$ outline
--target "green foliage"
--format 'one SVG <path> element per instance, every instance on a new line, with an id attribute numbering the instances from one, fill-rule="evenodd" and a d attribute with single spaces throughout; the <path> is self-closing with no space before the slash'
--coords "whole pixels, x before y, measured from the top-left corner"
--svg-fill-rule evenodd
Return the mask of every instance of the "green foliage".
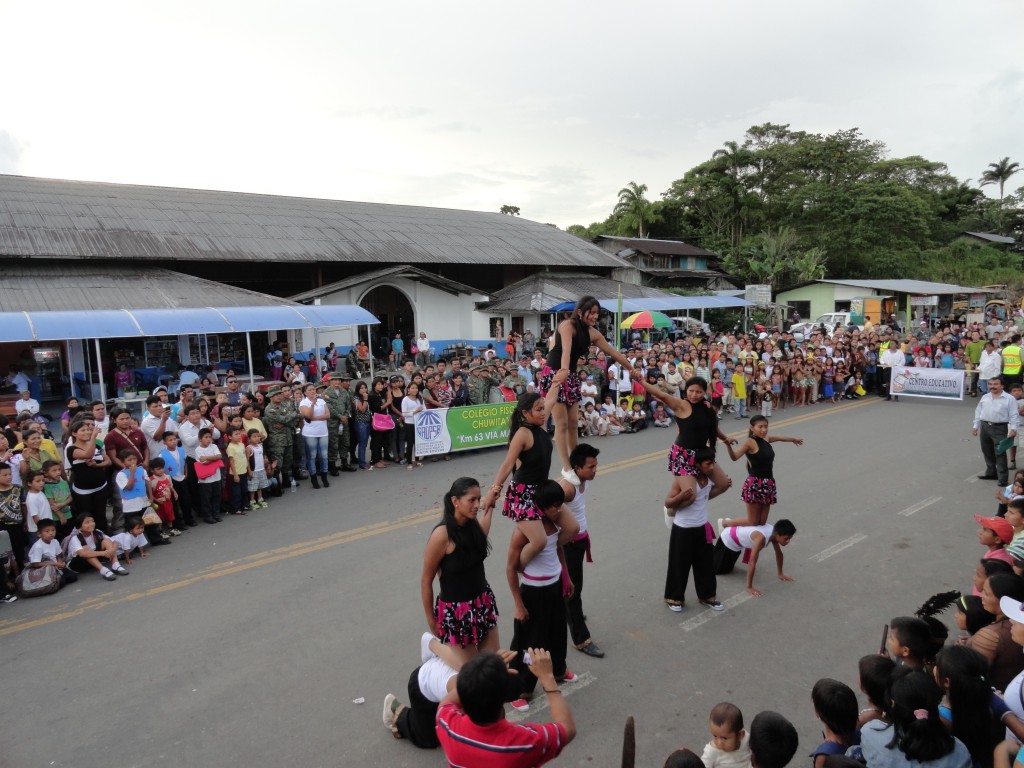
<path id="1" fill-rule="evenodd" d="M 856 127 L 824 135 L 791 130 L 790 125 L 767 123 L 751 127 L 740 140 L 728 140 L 707 160 L 685 172 L 652 204 L 645 199 L 646 187 L 633 182 L 621 191 L 612 215 L 603 222 L 569 228 L 576 234 L 646 234 L 663 239 L 681 239 L 721 255 L 728 271 L 738 277 L 779 286 L 822 276 L 880 278 L 914 273 L 923 279 L 941 278 L 936 255 L 952 245 L 964 231 L 996 232 L 1021 237 L 1024 233 L 1024 188 L 1004 197 L 1004 185 L 1020 168 L 1006 158 L 989 166 L 980 183 L 1000 184 L 1000 201 L 989 200 L 976 188 L 950 175 L 945 164 L 917 156 L 890 158 L 883 143 L 865 138 Z"/>
<path id="2" fill-rule="evenodd" d="M 499 213 L 505 215 L 520 216 L 520 207 L 506 204 L 500 207 Z"/>
<path id="3" fill-rule="evenodd" d="M 975 286 L 999 284 L 1011 284 L 1020 280 L 1022 261 L 1020 253 L 1009 252 L 966 238 L 960 238 L 946 246 L 923 253 L 911 276 L 958 284 Z"/>

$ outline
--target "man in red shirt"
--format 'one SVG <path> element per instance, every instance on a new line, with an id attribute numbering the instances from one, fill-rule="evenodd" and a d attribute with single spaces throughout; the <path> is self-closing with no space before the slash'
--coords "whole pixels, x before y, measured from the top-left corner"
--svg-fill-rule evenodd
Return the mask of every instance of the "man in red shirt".
<path id="1" fill-rule="evenodd" d="M 508 684 L 508 668 L 497 654 L 489 652 L 480 653 L 465 664 L 459 672 L 456 687 L 439 705 L 436 723 L 436 733 L 450 765 L 465 768 L 524 768 L 542 765 L 554 759 L 575 736 L 576 731 L 572 713 L 554 678 L 550 654 L 545 649 L 529 648 L 530 670 L 536 677 L 547 696 L 553 722 L 541 724 L 525 723 L 513 724 L 504 719 L 504 707 Z"/>

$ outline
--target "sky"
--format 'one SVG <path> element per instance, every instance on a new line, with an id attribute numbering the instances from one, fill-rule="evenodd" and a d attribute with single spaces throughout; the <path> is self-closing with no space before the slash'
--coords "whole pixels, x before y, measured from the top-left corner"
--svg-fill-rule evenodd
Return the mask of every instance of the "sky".
<path id="1" fill-rule="evenodd" d="M 494 211 L 506 204 L 520 207 L 523 217 L 564 227 L 606 219 L 627 182 L 646 184 L 652 200 L 726 141 L 740 141 L 748 127 L 770 121 L 817 134 L 858 127 L 866 138 L 885 142 L 892 157 L 918 155 L 947 164 L 953 176 L 975 183 L 988 164 L 1007 156 L 1024 165 L 1024 5 L 1016 0 L 688 0 L 468 2 L 352 2 L 345 0 L 154 2 L 0 0 L 2 99 L 0 103 L 0 173 Z M 1007 188 L 1024 185 L 1024 171 Z"/>

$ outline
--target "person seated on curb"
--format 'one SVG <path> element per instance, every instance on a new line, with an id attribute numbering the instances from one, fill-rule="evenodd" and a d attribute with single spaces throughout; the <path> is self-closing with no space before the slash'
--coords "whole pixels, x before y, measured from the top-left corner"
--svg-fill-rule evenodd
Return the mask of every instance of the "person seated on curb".
<path id="1" fill-rule="evenodd" d="M 547 696 L 553 722 L 541 724 L 526 722 L 514 724 L 505 719 L 504 701 L 508 687 L 509 672 L 502 658 L 495 653 L 483 652 L 470 659 L 459 672 L 455 688 L 439 705 L 435 730 L 449 764 L 473 768 L 492 768 L 540 766 L 556 758 L 577 733 L 572 712 L 557 686 L 549 653 L 543 649 L 529 648 L 530 670 L 540 683 Z"/>
<path id="2" fill-rule="evenodd" d="M 60 588 L 77 580 L 77 575 L 73 572 L 66 568 L 60 544 L 55 540 L 57 528 L 55 521 L 48 518 L 38 520 L 38 538 L 29 550 L 27 568 L 39 568 L 49 565 L 53 565 L 57 567 L 60 573 Z"/>
<path id="3" fill-rule="evenodd" d="M 106 581 L 116 581 L 116 575 L 127 575 L 128 571 L 119 562 L 117 556 L 117 544 L 96 528 L 95 519 L 90 515 L 84 515 L 79 521 L 76 528 L 65 541 L 64 545 L 67 555 L 67 567 L 77 574 L 86 573 L 88 568 L 95 568 Z M 110 567 L 104 566 L 103 560 L 109 561 Z"/>

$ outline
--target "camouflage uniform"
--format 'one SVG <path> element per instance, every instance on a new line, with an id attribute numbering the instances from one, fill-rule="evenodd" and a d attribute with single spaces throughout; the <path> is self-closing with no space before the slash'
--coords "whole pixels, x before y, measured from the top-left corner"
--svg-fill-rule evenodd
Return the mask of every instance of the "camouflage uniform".
<path id="1" fill-rule="evenodd" d="M 481 374 L 482 370 L 481 366 L 472 366 L 470 369 L 470 375 L 467 384 L 467 388 L 469 392 L 469 405 L 480 405 L 486 402 L 486 393 L 488 386 L 485 379 Z"/>
<path id="2" fill-rule="evenodd" d="M 287 408 L 292 419 L 292 444 L 291 467 L 293 476 L 297 479 L 308 477 L 307 464 L 305 458 L 305 444 L 300 435 L 299 431 L 302 420 L 298 405 L 302 398 L 301 390 L 298 399 L 293 396 L 286 399 L 284 404 Z"/>
<path id="3" fill-rule="evenodd" d="M 329 447 L 328 452 L 328 462 L 330 474 L 336 477 L 339 473 L 339 467 L 346 471 L 356 471 L 349 463 L 350 441 L 350 415 L 352 408 L 352 396 L 349 390 L 339 386 L 334 386 L 333 382 L 351 381 L 349 374 L 333 373 L 330 377 L 332 384 L 323 395 L 329 411 L 328 428 Z"/>
<path id="4" fill-rule="evenodd" d="M 267 454 L 269 461 L 278 463 L 276 471 L 280 471 L 282 476 L 282 485 L 287 483 L 290 473 L 291 459 L 293 448 L 293 431 L 294 418 L 286 402 L 273 403 L 273 399 L 283 395 L 283 389 L 275 387 L 270 390 L 271 403 L 266 406 L 262 419 L 268 433 L 267 444 Z"/>

